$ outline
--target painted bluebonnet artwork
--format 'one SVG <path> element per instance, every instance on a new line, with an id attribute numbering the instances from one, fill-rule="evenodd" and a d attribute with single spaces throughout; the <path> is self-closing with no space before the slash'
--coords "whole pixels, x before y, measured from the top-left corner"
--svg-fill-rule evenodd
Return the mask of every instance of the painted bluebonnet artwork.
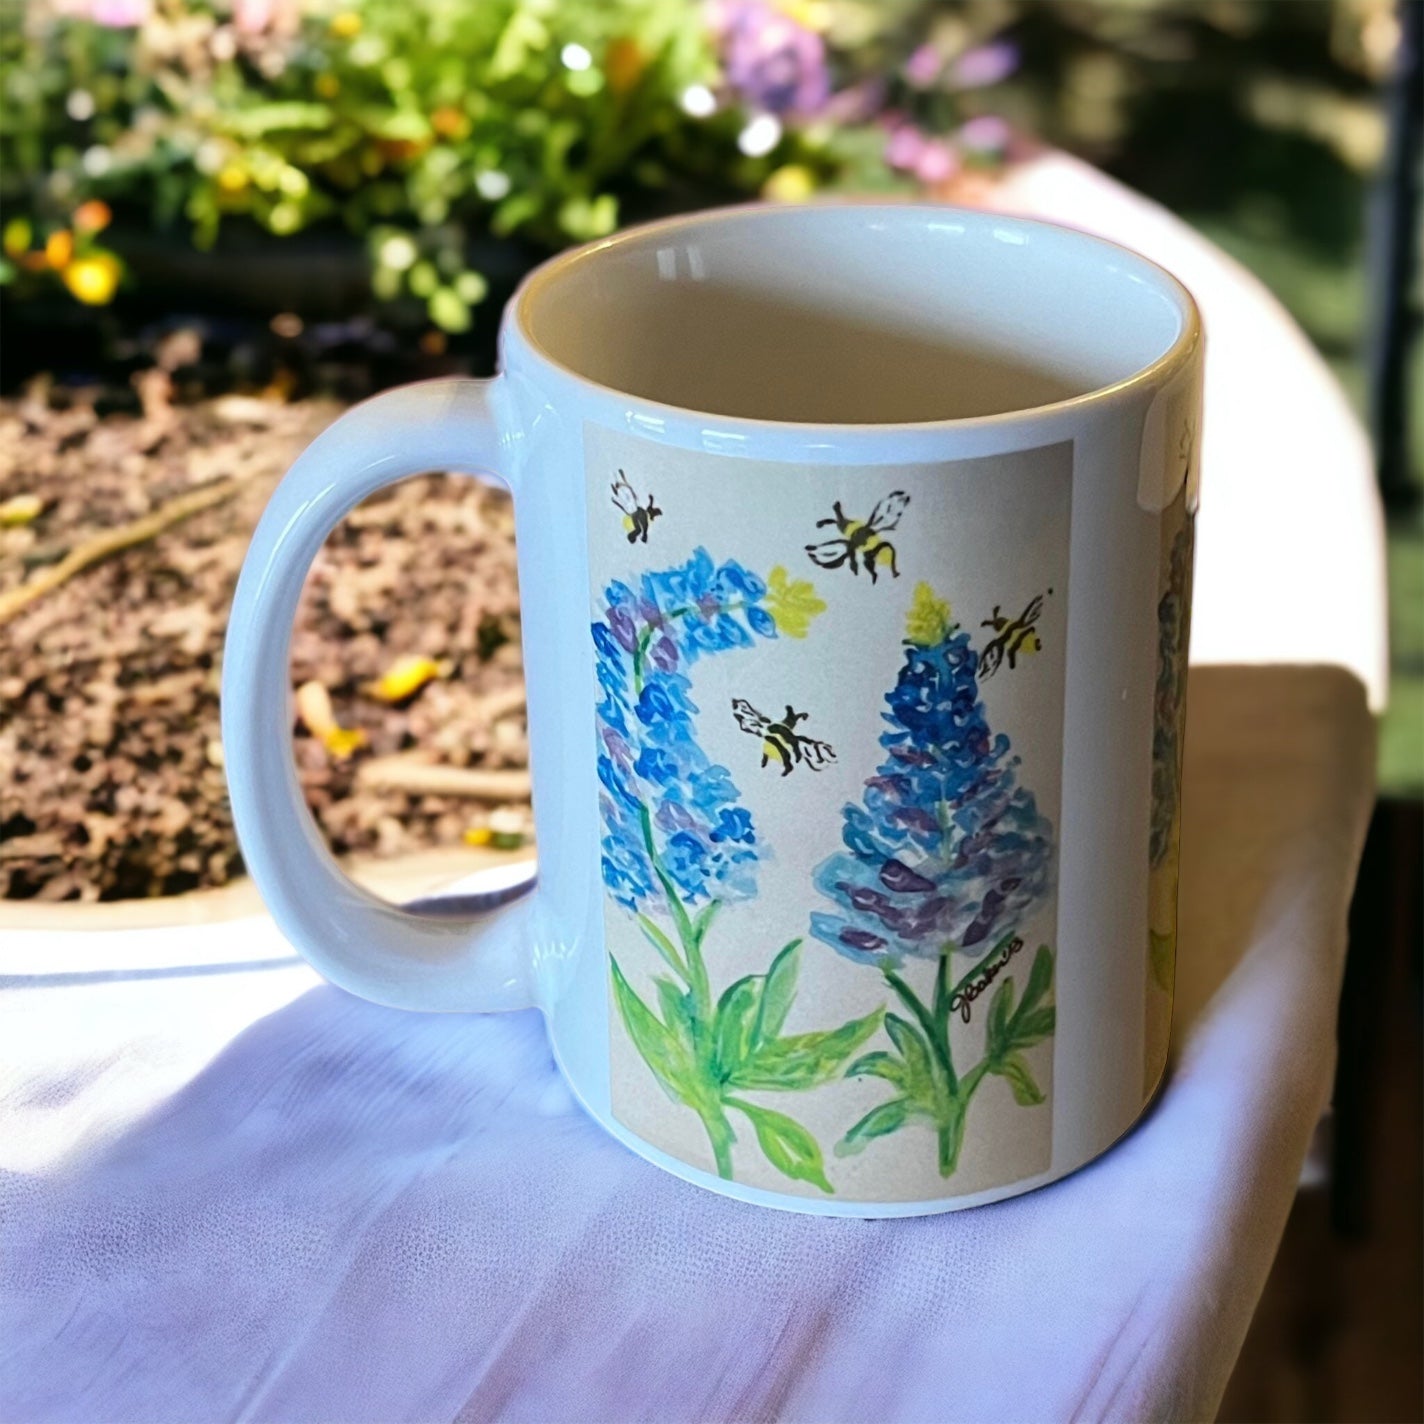
<path id="1" fill-rule="evenodd" d="M 1175 855 L 1178 830 L 1190 601 L 1190 569 L 1193 527 L 1188 517 L 1172 538 L 1165 571 L 1166 579 L 1158 604 L 1158 648 L 1154 706 L 1152 757 L 1152 798 L 1148 863 L 1155 882 L 1166 878 L 1172 914 L 1170 928 L 1149 927 L 1149 962 L 1154 983 L 1165 992 L 1172 989 L 1176 948 L 1175 917 Z"/>
<path id="2" fill-rule="evenodd" d="M 801 1091 L 832 1080 L 881 1021 L 878 1011 L 829 1031 L 786 1035 L 782 1031 L 795 996 L 801 941 L 795 939 L 776 954 L 765 974 L 742 977 L 714 997 L 706 945 L 720 907 L 753 898 L 766 848 L 727 768 L 712 761 L 698 742 L 693 670 L 700 660 L 747 651 L 783 636 L 802 637 L 824 606 L 809 583 L 792 580 L 778 567 L 765 579 L 732 560 L 718 563 L 701 547 L 684 564 L 605 586 L 601 616 L 592 626 L 599 690 L 597 717 L 603 879 L 609 895 L 633 917 L 669 973 L 654 977 L 657 1011 L 635 991 L 615 958 L 611 959 L 614 997 L 623 1023 L 638 1053 L 666 1092 L 698 1115 L 707 1133 L 718 1174 L 733 1176 L 734 1113 L 750 1125 L 767 1160 L 784 1175 L 830 1192 L 819 1142 L 795 1119 L 740 1096 L 747 1091 Z"/>
<path id="3" fill-rule="evenodd" d="M 977 649 L 928 585 L 919 585 L 908 616 L 902 667 L 885 700 L 884 760 L 865 784 L 863 801 L 843 809 L 843 851 L 823 861 L 813 874 L 816 886 L 835 908 L 811 914 L 811 934 L 846 958 L 879 970 L 910 1016 L 887 1013 L 884 1024 L 893 1050 L 869 1053 L 851 1065 L 847 1075 L 882 1077 L 897 1093 L 861 1119 L 836 1146 L 842 1156 L 917 1120 L 936 1128 L 941 1176 L 950 1176 L 957 1166 L 970 1099 L 988 1074 L 1006 1078 L 1018 1103 L 1033 1106 L 1044 1099 L 1022 1052 L 1053 1034 L 1055 1010 L 1045 1003 L 1053 978 L 1053 953 L 1043 945 L 1032 960 L 1021 997 L 1015 1002 L 1015 979 L 1003 971 L 1024 946 L 1015 931 L 1054 889 L 1055 832 L 1024 785 L 1007 736 L 992 729 L 982 700 Z M 973 1002 L 999 980 L 988 1007 L 986 1053 L 972 1069 L 955 1068 L 950 1020 L 971 1015 Z M 909 959 L 935 963 L 934 990 L 927 1002 L 903 972 Z M 955 959 L 968 970 L 955 979 Z"/>
<path id="4" fill-rule="evenodd" d="M 1177 815 L 1180 768 L 1181 711 L 1186 670 L 1188 599 L 1188 566 L 1190 558 L 1190 527 L 1184 524 L 1172 540 L 1166 586 L 1158 603 L 1158 657 L 1154 704 L 1154 716 L 1150 864 L 1154 869 L 1162 865 L 1168 855 Z"/>

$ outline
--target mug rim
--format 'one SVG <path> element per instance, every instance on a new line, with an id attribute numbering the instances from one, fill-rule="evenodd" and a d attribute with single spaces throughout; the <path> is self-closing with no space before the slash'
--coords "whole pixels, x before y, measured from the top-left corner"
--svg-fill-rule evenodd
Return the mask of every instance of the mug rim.
<path id="1" fill-rule="evenodd" d="M 991 431 L 1055 421 L 1167 381 L 1189 361 L 1202 340 L 1202 317 L 1195 297 L 1182 281 L 1161 264 L 1126 245 L 1064 223 L 923 200 L 895 202 L 832 198 L 792 206 L 761 201 L 726 205 L 631 225 L 605 237 L 567 250 L 538 265 L 522 279 L 508 303 L 502 323 L 505 337 L 513 334 L 531 358 L 581 389 L 586 396 L 636 407 L 667 419 L 710 423 L 727 433 L 744 432 L 748 437 L 828 435 L 839 440 L 878 435 Z M 1158 356 L 1119 379 L 1063 399 L 984 415 L 905 421 L 833 422 L 789 420 L 731 414 L 658 400 L 594 379 L 557 357 L 533 335 L 526 316 L 531 302 L 574 270 L 598 261 L 603 255 L 665 233 L 781 217 L 849 212 L 908 223 L 933 215 L 986 226 L 1066 236 L 1088 248 L 1096 248 L 1140 264 L 1177 309 L 1181 323 L 1176 337 Z"/>

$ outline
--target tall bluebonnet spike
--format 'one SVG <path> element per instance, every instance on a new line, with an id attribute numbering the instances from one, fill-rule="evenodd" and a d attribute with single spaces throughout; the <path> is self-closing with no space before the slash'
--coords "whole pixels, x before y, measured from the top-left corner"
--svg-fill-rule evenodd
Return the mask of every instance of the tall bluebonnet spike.
<path id="1" fill-rule="evenodd" d="M 605 588 L 604 618 L 591 625 L 600 694 L 597 710 L 601 796 L 603 879 L 611 895 L 629 910 L 663 909 L 666 903 L 652 855 L 688 906 L 712 898 L 727 901 L 754 896 L 759 853 L 756 829 L 726 768 L 711 762 L 697 742 L 691 680 L 685 671 L 699 658 L 753 645 L 752 629 L 761 637 L 776 637 L 775 622 L 761 605 L 767 592 L 766 582 L 734 561 L 718 564 L 700 547 L 685 564 L 643 575 L 637 582 L 613 581 Z"/>
<path id="2" fill-rule="evenodd" d="M 990 729 L 977 678 L 978 659 L 968 634 L 952 626 L 928 647 L 909 641 L 896 684 L 887 695 L 886 729 L 879 740 L 887 756 L 866 784 L 862 804 L 845 806 L 843 831 L 844 850 L 819 864 L 813 883 L 836 907 L 837 913 L 817 912 L 811 918 L 811 934 L 856 962 L 890 965 L 906 957 L 937 958 L 949 948 L 981 956 L 1028 914 L 1052 888 L 1054 831 L 1019 778 L 1008 738 Z"/>

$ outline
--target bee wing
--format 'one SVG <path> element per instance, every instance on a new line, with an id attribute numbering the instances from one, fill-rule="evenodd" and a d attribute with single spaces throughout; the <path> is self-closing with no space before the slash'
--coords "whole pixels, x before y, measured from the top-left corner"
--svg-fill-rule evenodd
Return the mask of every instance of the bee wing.
<path id="1" fill-rule="evenodd" d="M 833 539 L 822 543 L 806 546 L 806 551 L 810 557 L 818 566 L 829 569 L 838 568 L 846 559 L 849 551 L 845 539 Z"/>
<path id="2" fill-rule="evenodd" d="M 743 731 L 755 735 L 765 734 L 770 728 L 771 722 L 745 699 L 732 699 L 732 707 L 734 718 Z"/>
<path id="3" fill-rule="evenodd" d="M 639 506 L 635 492 L 626 481 L 620 480 L 611 485 L 613 503 L 625 514 L 633 514 Z"/>
<path id="4" fill-rule="evenodd" d="M 903 513 L 909 502 L 909 495 L 902 491 L 894 491 L 876 504 L 867 523 L 870 530 L 875 533 L 887 532 L 896 528 Z"/>

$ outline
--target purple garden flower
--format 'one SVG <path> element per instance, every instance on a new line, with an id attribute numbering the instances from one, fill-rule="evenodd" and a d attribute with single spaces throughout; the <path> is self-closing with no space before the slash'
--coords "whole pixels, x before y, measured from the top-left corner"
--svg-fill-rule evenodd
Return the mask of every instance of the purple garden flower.
<path id="1" fill-rule="evenodd" d="M 713 8 L 713 27 L 719 38 L 726 77 L 732 88 L 750 107 L 779 116 L 806 117 L 818 113 L 829 99 L 831 86 L 824 42 L 818 34 L 764 0 L 726 0 Z"/>
<path id="2" fill-rule="evenodd" d="M 967 50 L 955 60 L 950 71 L 950 78 L 954 87 L 963 89 L 988 87 L 1000 83 L 1014 73 L 1018 66 L 1019 54 L 1015 46 L 1007 42 L 997 41 Z"/>

